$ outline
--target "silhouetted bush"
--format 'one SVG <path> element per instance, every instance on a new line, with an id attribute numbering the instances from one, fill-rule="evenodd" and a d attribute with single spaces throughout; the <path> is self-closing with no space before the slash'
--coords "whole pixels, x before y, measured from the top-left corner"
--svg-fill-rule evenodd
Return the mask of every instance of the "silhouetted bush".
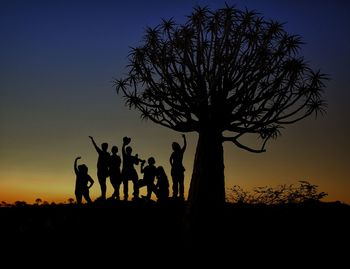
<path id="1" fill-rule="evenodd" d="M 27 202 L 23 201 L 16 201 L 14 204 L 14 206 L 18 207 L 22 207 L 27 206 Z"/>
<path id="2" fill-rule="evenodd" d="M 318 186 L 310 183 L 306 181 L 299 181 L 298 185 L 292 184 L 288 185 L 285 184 L 274 187 L 263 186 L 265 187 L 256 187 L 251 191 L 247 191 L 235 184 L 229 191 L 227 199 L 229 202 L 236 203 L 259 204 L 266 204 L 270 205 L 275 204 L 296 203 L 300 203 L 312 201 L 319 201 L 323 198 L 328 195 L 327 193 L 318 191 Z"/>

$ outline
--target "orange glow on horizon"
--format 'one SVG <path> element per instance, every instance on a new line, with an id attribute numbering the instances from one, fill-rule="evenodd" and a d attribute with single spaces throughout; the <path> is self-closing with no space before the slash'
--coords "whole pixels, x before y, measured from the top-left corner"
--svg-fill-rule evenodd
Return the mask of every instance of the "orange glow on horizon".
<path id="1" fill-rule="evenodd" d="M 38 198 L 49 203 L 68 203 L 68 198 L 73 198 L 75 202 L 74 188 L 75 178 L 73 177 L 70 182 L 62 180 L 63 179 L 58 176 L 49 182 L 42 178 L 36 179 L 36 183 L 25 183 L 26 180 L 19 179 L 14 178 L 0 181 L 0 202 L 2 201 L 11 204 L 17 201 L 24 201 L 29 204 L 34 204 L 36 199 Z M 318 190 L 328 193 L 328 196 L 322 199 L 322 201 L 330 202 L 335 201 L 340 201 L 344 203 L 350 204 L 350 200 L 346 190 L 350 187 L 348 182 L 344 182 L 344 188 L 340 189 L 332 188 L 332 185 L 326 182 L 323 184 L 316 184 L 319 186 Z M 256 187 L 263 186 L 269 186 L 274 187 L 281 184 L 298 184 L 298 180 L 283 182 L 279 180 L 274 180 L 272 184 L 259 184 L 259 182 L 268 182 L 268 179 L 257 182 L 246 182 L 234 181 L 226 179 L 226 193 L 228 194 L 233 185 L 240 185 L 244 190 L 251 191 Z M 91 188 L 90 193 L 92 200 L 95 200 L 100 194 L 99 184 L 95 180 L 95 185 Z M 107 198 L 111 195 L 113 191 L 112 185 L 110 183 L 108 178 L 107 181 Z M 189 174 L 185 180 L 185 196 L 187 199 L 190 176 Z M 146 195 L 146 188 L 140 188 L 140 195 Z M 129 183 L 129 194 L 131 194 L 133 190 L 131 180 Z M 121 184 L 120 191 L 121 200 L 123 196 L 123 188 Z M 170 184 L 169 191 L 171 197 L 171 178 L 168 179 Z M 315 184 L 315 180 L 310 179 L 309 182 Z M 152 199 L 156 200 L 155 194 L 152 194 Z M 59 184 L 56 182 L 62 182 Z"/>

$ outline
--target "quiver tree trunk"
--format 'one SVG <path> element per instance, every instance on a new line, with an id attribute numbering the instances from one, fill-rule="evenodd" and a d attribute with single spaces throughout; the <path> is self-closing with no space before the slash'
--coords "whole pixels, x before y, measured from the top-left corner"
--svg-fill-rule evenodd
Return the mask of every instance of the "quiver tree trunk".
<path id="1" fill-rule="evenodd" d="M 214 228 L 216 223 L 220 222 L 223 208 L 225 204 L 224 164 L 223 153 L 222 136 L 221 132 L 206 127 L 201 133 L 200 131 L 196 151 L 193 170 L 188 199 L 188 205 L 186 218 L 187 226 L 191 231 L 207 230 L 207 228 Z"/>

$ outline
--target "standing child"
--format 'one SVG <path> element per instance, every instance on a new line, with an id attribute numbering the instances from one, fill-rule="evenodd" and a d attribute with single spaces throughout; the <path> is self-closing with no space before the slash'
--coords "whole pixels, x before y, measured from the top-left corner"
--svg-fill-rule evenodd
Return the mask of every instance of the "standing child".
<path id="1" fill-rule="evenodd" d="M 117 155 L 118 150 L 118 146 L 113 146 L 111 150 L 112 154 L 110 157 L 110 159 L 109 174 L 111 183 L 114 189 L 114 191 L 111 197 L 109 198 L 118 200 L 120 199 L 119 192 L 120 185 L 122 181 L 120 168 L 121 164 L 121 159 L 119 155 Z"/>
<path id="2" fill-rule="evenodd" d="M 82 197 L 84 197 L 87 202 L 91 204 L 91 199 L 89 195 L 89 190 L 92 186 L 94 183 L 94 181 L 88 173 L 88 167 L 84 164 L 77 166 L 77 161 L 82 158 L 81 157 L 77 157 L 74 162 L 74 169 L 76 176 L 75 193 L 77 204 L 81 205 L 82 201 Z"/>
<path id="3" fill-rule="evenodd" d="M 101 190 L 101 195 L 100 199 L 105 200 L 106 198 L 106 180 L 109 175 L 109 169 L 110 159 L 109 161 L 110 156 L 109 152 L 107 152 L 108 147 L 108 143 L 103 143 L 101 144 L 101 148 L 98 147 L 93 137 L 89 136 L 99 156 L 98 155 L 97 170 L 97 175 Z"/>
<path id="4" fill-rule="evenodd" d="M 182 163 L 183 159 L 183 156 L 186 149 L 187 143 L 186 138 L 184 134 L 182 134 L 184 144 L 182 148 L 180 146 L 177 142 L 172 142 L 172 147 L 173 151 L 170 157 L 171 170 L 171 174 L 173 183 L 173 198 L 177 198 L 179 193 L 179 198 L 183 200 L 184 198 L 184 173 L 185 169 Z"/>
<path id="5" fill-rule="evenodd" d="M 137 153 L 134 157 L 132 154 L 132 149 L 130 146 L 126 147 L 130 142 L 132 138 L 126 137 L 123 138 L 122 153 L 123 160 L 122 171 L 122 178 L 124 190 L 124 200 L 128 200 L 128 182 L 130 179 L 133 183 L 133 200 L 134 200 L 138 199 L 139 195 L 138 182 L 138 176 L 137 172 L 134 167 L 134 165 L 138 165 L 140 160 Z"/>

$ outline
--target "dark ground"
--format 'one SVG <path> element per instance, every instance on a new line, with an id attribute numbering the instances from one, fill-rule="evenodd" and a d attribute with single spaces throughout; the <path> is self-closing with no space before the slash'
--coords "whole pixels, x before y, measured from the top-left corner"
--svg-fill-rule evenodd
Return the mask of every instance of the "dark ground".
<path id="1" fill-rule="evenodd" d="M 171 201 L 165 205 L 152 202 L 138 201 L 140 202 L 112 202 L 87 206 L 66 205 L 28 206 L 0 208 L 0 220 L 1 242 L 0 257 L 3 262 L 7 260 L 14 268 L 21 264 L 56 268 L 75 264 L 84 267 L 94 264 L 99 264 L 98 268 L 109 267 L 118 268 L 122 263 L 130 268 L 145 266 L 145 268 L 168 267 L 186 268 L 195 263 L 194 268 L 268 268 L 350 268 L 350 206 L 339 203 L 310 203 L 273 206 L 261 205 L 226 205 L 224 221 L 213 226 L 207 226 L 204 230 L 196 229 L 197 239 L 193 241 L 183 226 L 183 216 L 186 202 Z M 215 223 L 208 219 L 208 223 Z"/>

